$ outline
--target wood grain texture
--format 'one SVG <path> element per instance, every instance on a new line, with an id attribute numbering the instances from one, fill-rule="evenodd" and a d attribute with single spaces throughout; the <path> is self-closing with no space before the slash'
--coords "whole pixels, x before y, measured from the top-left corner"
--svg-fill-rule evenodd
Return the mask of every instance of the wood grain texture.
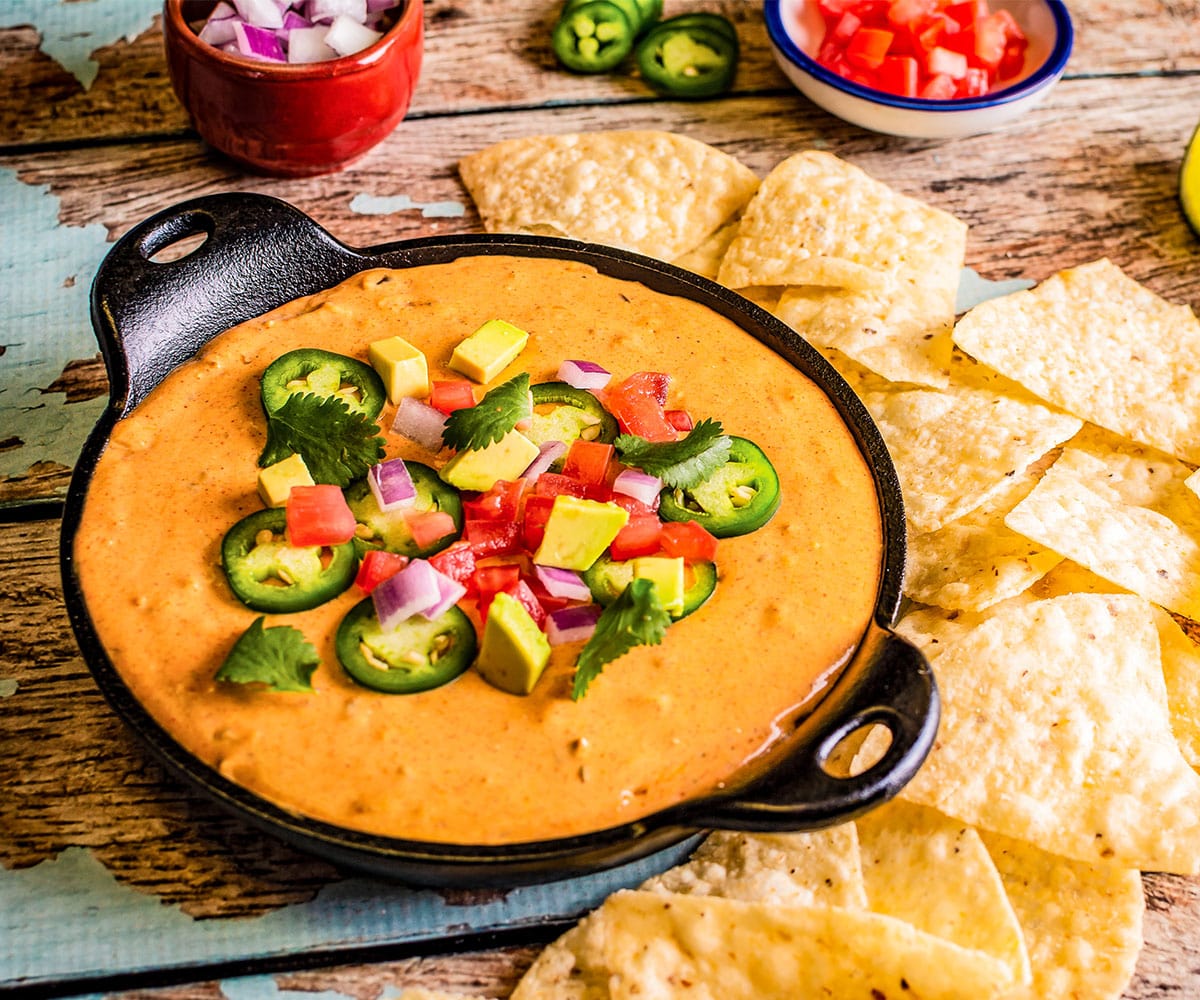
<path id="1" fill-rule="evenodd" d="M 1200 307 L 1200 244 L 1183 222 L 1175 193 L 1180 157 L 1200 113 L 1200 0 L 1095 0 L 1071 4 L 1078 37 L 1067 75 L 1044 104 L 1003 132 L 946 143 L 898 139 L 865 132 L 824 114 L 790 89 L 770 54 L 756 2 L 667 0 L 667 10 L 718 9 L 736 21 L 744 52 L 735 95 L 696 105 L 658 100 L 628 72 L 600 78 L 573 76 L 556 68 L 546 42 L 558 4 L 545 0 L 427 0 L 425 65 L 410 116 L 384 143 L 345 173 L 290 182 L 247 175 L 202 147 L 170 91 L 158 28 L 95 53 L 101 72 L 88 91 L 38 49 L 37 34 L 27 26 L 0 31 L 0 166 L 59 198 L 62 226 L 104 225 L 113 240 L 141 219 L 187 197 L 227 190 L 259 191 L 290 200 L 347 243 L 366 246 L 408 237 L 480 228 L 454 167 L 460 157 L 499 139 L 539 133 L 612 128 L 669 128 L 717 145 L 764 175 L 788 154 L 814 146 L 831 150 L 902 191 L 954 212 L 971 224 L 966 262 L 988 279 L 1043 278 L 1056 270 L 1105 255 L 1167 299 Z M 164 772 L 108 708 L 81 659 L 66 618 L 57 566 L 58 522 L 52 517 L 4 521 L 5 509 L 61 499 L 71 470 L 43 463 L 0 485 L 0 677 L 16 682 L 20 697 L 0 698 L 0 866 L 24 869 L 75 845 L 89 847 L 120 883 L 155 895 L 197 917 L 250 916 L 309 900 L 343 873 L 268 839 L 225 815 Z M 505 998 L 537 950 L 530 946 L 348 965 L 276 976 L 280 989 L 375 999 L 404 984 Z M 1200 996 L 1200 880 L 1147 874 L 1146 946 L 1126 1000 Z M 418 207 L 381 216 L 353 211 L 354 195 L 407 196 L 415 205 L 456 200 L 466 207 L 460 218 L 426 218 Z M 102 364 L 92 355 L 71 363 L 53 385 L 75 401 L 107 393 Z M 167 1000 L 216 1000 L 224 995 L 217 981 L 115 994 Z"/>

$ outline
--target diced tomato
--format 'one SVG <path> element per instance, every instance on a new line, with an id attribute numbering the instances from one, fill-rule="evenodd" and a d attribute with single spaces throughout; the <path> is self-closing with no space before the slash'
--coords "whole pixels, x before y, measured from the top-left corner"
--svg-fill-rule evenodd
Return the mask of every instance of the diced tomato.
<path id="1" fill-rule="evenodd" d="M 542 585 L 535 579 L 521 577 L 527 582 L 531 592 L 543 610 L 548 613 L 558 610 L 571 604 L 571 598 L 557 597 L 548 593 Z"/>
<path id="2" fill-rule="evenodd" d="M 1024 67 L 1027 42 L 1023 41 L 1010 41 L 1005 48 L 1005 54 L 995 74 L 997 80 L 1007 80 L 1020 74 Z"/>
<path id="3" fill-rule="evenodd" d="M 956 81 L 965 77 L 968 67 L 967 57 L 961 53 L 939 46 L 927 52 L 925 60 L 924 71 L 930 76 L 945 75 Z"/>
<path id="4" fill-rule="evenodd" d="M 476 520 L 465 519 L 464 524 L 464 537 L 474 551 L 477 558 L 482 558 L 489 555 L 512 554 L 521 551 L 521 525 L 516 521 Z"/>
<path id="5" fill-rule="evenodd" d="M 477 567 L 472 577 L 473 585 L 478 595 L 477 604 L 480 615 L 486 618 L 487 610 L 497 593 L 504 592 L 515 595 L 520 578 L 520 567 L 514 564 L 501 564 Z"/>
<path id="6" fill-rule="evenodd" d="M 546 611 L 526 580 L 520 579 L 513 594 L 529 613 L 540 629 L 546 619 Z"/>
<path id="7" fill-rule="evenodd" d="M 355 516 L 347 504 L 341 489 L 333 484 L 320 484 L 309 486 L 293 486 L 286 505 L 286 528 L 289 541 L 296 546 L 329 546 L 343 544 L 353 538 L 357 524 Z"/>
<path id="8" fill-rule="evenodd" d="M 403 513 L 404 519 L 416 545 L 422 549 L 455 532 L 456 528 L 454 519 L 450 514 L 440 511 L 424 511 L 426 512 Z"/>
<path id="9" fill-rule="evenodd" d="M 607 390 L 604 395 L 604 403 L 626 432 L 647 438 L 652 441 L 676 441 L 678 434 L 664 416 L 665 394 L 665 375 L 644 372 L 632 375 L 616 386 Z"/>
<path id="10" fill-rule="evenodd" d="M 429 401 L 432 406 L 442 412 L 448 414 L 458 409 L 473 407 L 476 403 L 473 386 L 468 380 L 433 380 Z"/>
<path id="11" fill-rule="evenodd" d="M 537 477 L 534 487 L 535 496 L 552 497 L 560 495 L 566 495 L 581 498 L 586 498 L 589 492 L 588 485 L 578 479 L 559 473 L 546 472 Z"/>
<path id="12" fill-rule="evenodd" d="M 684 433 L 690 432 L 694 426 L 694 422 L 690 414 L 686 410 L 674 409 L 664 411 L 664 415 L 673 428 L 677 431 Z"/>
<path id="13" fill-rule="evenodd" d="M 718 540 L 697 522 L 693 521 L 663 523 L 660 542 L 662 549 L 667 556 L 684 558 L 686 562 L 713 561 L 716 556 Z"/>
<path id="14" fill-rule="evenodd" d="M 470 499 L 463 499 L 464 516 L 469 519 L 516 521 L 521 502 L 529 482 L 523 478 L 511 481 L 497 480 L 489 490 Z"/>
<path id="15" fill-rule="evenodd" d="M 974 67 L 969 67 L 962 80 L 957 83 L 956 97 L 980 97 L 987 93 L 988 87 L 988 75 L 985 69 Z"/>
<path id="16" fill-rule="evenodd" d="M 919 68 L 917 60 L 914 56 L 904 55 L 888 55 L 879 68 L 878 79 L 882 88 L 892 93 L 908 97 L 916 96 L 918 84 Z"/>
<path id="17" fill-rule="evenodd" d="M 527 498 L 525 503 L 522 524 L 522 537 L 525 548 L 531 552 L 535 552 L 540 546 L 543 540 L 546 523 L 554 504 L 554 496 L 534 495 Z"/>
<path id="18" fill-rule="evenodd" d="M 859 0 L 818 0 L 818 7 L 824 17 L 828 20 L 836 21 L 845 13 L 861 5 Z"/>
<path id="19" fill-rule="evenodd" d="M 922 99 L 939 100 L 953 99 L 957 91 L 955 82 L 951 77 L 944 75 L 931 77 L 923 86 L 918 95 Z"/>
<path id="20" fill-rule="evenodd" d="M 966 0 L 966 2 L 957 2 L 948 4 L 944 9 L 944 13 L 956 21 L 964 29 L 973 27 L 977 21 L 987 16 L 989 12 L 988 0 Z"/>
<path id="21" fill-rule="evenodd" d="M 887 20 L 893 29 L 909 28 L 932 15 L 936 9 L 936 0 L 892 0 L 887 12 Z"/>
<path id="22" fill-rule="evenodd" d="M 408 564 L 408 558 L 398 553 L 382 549 L 368 549 L 362 559 L 355 580 L 356 586 L 365 593 L 370 594 L 378 584 L 396 574 Z"/>
<path id="23" fill-rule="evenodd" d="M 846 57 L 852 64 L 869 69 L 876 69 L 880 66 L 890 47 L 895 36 L 894 32 L 882 29 L 862 27 L 858 30 L 846 46 Z"/>
<path id="24" fill-rule="evenodd" d="M 861 19 L 851 11 L 847 10 L 837 20 L 833 28 L 826 33 L 826 41 L 839 46 L 844 46 L 862 25 Z"/>
<path id="25" fill-rule="evenodd" d="M 974 54 L 976 63 L 991 72 L 995 72 L 1004 58 L 1007 35 L 1004 20 L 994 13 L 978 20 L 975 24 L 975 41 Z"/>
<path id="26" fill-rule="evenodd" d="M 659 506 L 659 499 L 656 495 L 653 505 L 648 505 L 637 499 L 628 495 L 614 492 L 611 497 L 611 502 L 625 509 L 632 515 L 637 514 L 655 514 Z"/>
<path id="27" fill-rule="evenodd" d="M 428 560 L 433 567 L 446 576 L 465 586 L 471 580 L 476 567 L 476 555 L 468 541 L 457 541 Z"/>
<path id="28" fill-rule="evenodd" d="M 610 444 L 578 439 L 572 442 L 565 458 L 562 472 L 563 476 L 575 479 L 589 486 L 607 486 L 615 455 L 615 447 Z"/>
<path id="29" fill-rule="evenodd" d="M 640 556 L 652 555 L 659 550 L 662 525 L 656 514 L 632 514 L 611 543 L 609 549 L 610 557 L 617 561 L 622 561 Z"/>

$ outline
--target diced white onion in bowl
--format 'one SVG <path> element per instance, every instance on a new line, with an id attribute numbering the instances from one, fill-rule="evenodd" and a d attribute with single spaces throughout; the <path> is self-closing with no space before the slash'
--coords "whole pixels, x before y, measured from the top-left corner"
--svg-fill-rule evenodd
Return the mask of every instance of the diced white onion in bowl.
<path id="1" fill-rule="evenodd" d="M 343 56 L 352 54 L 368 47 L 380 39 L 383 35 L 346 15 L 339 15 L 333 19 L 324 43 Z"/>

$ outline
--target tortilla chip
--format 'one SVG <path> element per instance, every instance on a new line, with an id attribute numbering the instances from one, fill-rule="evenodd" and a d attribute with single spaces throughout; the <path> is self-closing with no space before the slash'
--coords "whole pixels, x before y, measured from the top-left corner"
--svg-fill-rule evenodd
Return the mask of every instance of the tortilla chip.
<path id="1" fill-rule="evenodd" d="M 1155 621 L 1159 634 L 1162 666 L 1171 718 L 1172 731 L 1183 756 L 1194 769 L 1200 769 L 1200 649 L 1168 613 L 1155 608 Z"/>
<path id="2" fill-rule="evenodd" d="M 1018 388 L 985 381 L 973 383 L 960 379 L 943 392 L 850 381 L 878 426 L 897 468 L 908 518 L 916 532 L 932 532 L 969 513 L 1005 489 L 1008 483 L 1051 449 L 1073 436 L 1080 427 L 1080 420 L 1044 406 Z"/>
<path id="3" fill-rule="evenodd" d="M 1006 526 L 1056 551 L 1122 587 L 1189 618 L 1200 618 L 1200 500 L 1185 484 L 1191 468 L 1159 452 L 1121 441 L 1093 428 L 1077 437 L 1045 474 L 1035 489 L 1005 517 Z"/>
<path id="4" fill-rule="evenodd" d="M 1091 865 L 1049 854 L 1026 842 L 986 832 L 981 835 L 998 869 L 1006 891 L 1022 929 L 1032 968 L 1032 983 L 1005 994 L 1003 1000 L 1119 1000 L 1132 977 L 1142 945 L 1144 898 L 1139 871 L 1107 865 Z"/>
<path id="5" fill-rule="evenodd" d="M 899 283 L 885 292 L 867 292 L 810 285 L 787 288 L 774 311 L 778 317 L 820 349 L 835 349 L 891 381 L 941 387 L 947 384 L 952 344 L 953 290 Z"/>
<path id="6" fill-rule="evenodd" d="M 965 250 L 966 225 L 952 215 L 899 193 L 849 163 L 824 151 L 808 150 L 788 158 L 773 169 L 747 207 L 737 235 L 723 261 L 718 280 L 733 289 L 753 285 L 820 285 L 861 290 L 886 290 L 897 277 L 927 276 L 927 286 L 956 288 Z"/>
<path id="7" fill-rule="evenodd" d="M 713 147 L 681 135 L 659 131 L 612 131 L 507 139 L 461 159 L 459 171 L 488 232 L 552 233 L 573 239 L 607 244 L 674 261 L 698 247 L 744 207 L 758 186 L 758 177 L 739 161 Z"/>
<path id="8" fill-rule="evenodd" d="M 1134 595 L 1070 594 L 1060 598 L 1012 604 L 941 649 L 935 661 L 943 703 L 938 738 L 925 764 L 901 795 L 981 828 L 1028 840 L 1044 849 L 1082 861 L 1185 874 L 1200 873 L 1200 777 L 1187 765 L 1172 735 L 1165 687 L 1159 665 L 1158 635 L 1149 603 Z"/>
<path id="9" fill-rule="evenodd" d="M 1013 983 L 1028 983 L 1031 968 L 1020 928 L 992 859 L 975 829 L 929 808 L 902 801 L 894 801 L 857 819 L 863 874 L 870 910 L 904 921 L 919 930 L 967 949 L 983 952 L 1007 964 Z"/>
<path id="10" fill-rule="evenodd" d="M 971 355 L 1011 377 L 1043 399 L 1097 425 L 1195 464 L 1200 463 L 1200 410 L 1194 403 L 1200 396 L 1200 323 L 1189 307 L 1169 303 L 1129 277 L 1107 259 L 1057 273 L 1032 290 L 1015 293 L 980 304 L 960 318 L 954 332 L 955 342 Z"/>
<path id="11" fill-rule="evenodd" d="M 1032 490 L 1041 475 L 1040 471 L 1027 470 L 1010 478 L 1001 489 L 973 511 L 933 532 L 910 534 L 903 590 L 906 595 L 921 603 L 952 609 L 979 611 L 1021 593 L 1061 562 L 1061 555 L 1004 526 L 1004 516 Z"/>
<path id="12" fill-rule="evenodd" d="M 689 861 L 647 881 L 642 888 L 651 892 L 717 896 L 780 905 L 821 904 L 863 908 L 867 907 L 856 830 L 852 822 L 810 833 L 756 835 L 721 831 L 710 835 Z"/>
<path id="13" fill-rule="evenodd" d="M 960 1000 L 964 995 L 983 1000 L 997 996 L 1013 984 L 1007 966 L 983 952 L 965 949 L 915 929 L 901 920 L 865 911 L 826 906 L 769 906 L 721 898 L 626 891 L 616 893 L 537 960 L 513 993 L 513 1000 L 550 997 L 589 1000 L 596 998 L 696 998 L 702 1000 L 794 1000 L 798 997 L 830 996 L 845 1000 L 872 1000 L 909 995 L 927 1000 Z"/>
<path id="14" fill-rule="evenodd" d="M 729 246 L 737 234 L 739 223 L 737 219 L 724 225 L 691 251 L 671 262 L 676 265 L 713 280 L 719 272 L 720 264 Z"/>

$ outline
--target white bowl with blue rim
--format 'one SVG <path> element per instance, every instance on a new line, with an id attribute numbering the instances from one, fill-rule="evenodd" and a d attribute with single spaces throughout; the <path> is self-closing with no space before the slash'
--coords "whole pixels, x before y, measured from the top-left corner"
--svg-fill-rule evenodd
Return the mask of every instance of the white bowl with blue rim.
<path id="1" fill-rule="evenodd" d="M 815 58 L 825 32 L 824 21 L 815 0 L 763 0 L 764 18 L 775 58 L 787 77 L 809 100 L 843 120 L 877 132 L 913 138 L 952 138 L 989 132 L 1023 114 L 1045 98 L 1064 71 L 1073 47 L 1073 24 L 1063 0 L 993 0 L 992 9 L 1007 8 L 1015 18 L 1029 41 L 1022 70 L 1014 79 L 980 97 L 934 100 L 899 96 L 857 84 L 820 65 Z"/>

